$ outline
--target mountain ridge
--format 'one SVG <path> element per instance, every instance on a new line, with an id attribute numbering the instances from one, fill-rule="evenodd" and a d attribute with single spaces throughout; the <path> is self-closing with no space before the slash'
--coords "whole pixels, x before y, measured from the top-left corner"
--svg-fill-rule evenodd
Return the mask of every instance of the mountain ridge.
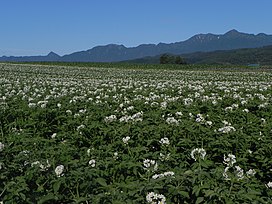
<path id="1" fill-rule="evenodd" d="M 192 64 L 209 64 L 228 65 L 232 64 L 233 65 L 247 65 L 251 64 L 264 65 L 272 65 L 272 45 L 267 46 L 256 48 L 247 48 L 228 50 L 220 50 L 208 52 L 197 52 L 184 54 L 180 55 L 175 55 L 182 57 L 187 63 Z M 135 59 L 126 61 L 122 61 L 122 63 L 126 63 L 147 64 L 160 64 L 160 55 L 155 56 L 149 56 L 142 58 Z"/>
<path id="2" fill-rule="evenodd" d="M 240 32 L 234 29 L 233 29 L 223 34 L 214 34 L 210 33 L 204 34 L 197 34 L 184 41 L 169 43 L 147 44 L 141 44 L 135 47 L 127 47 L 123 45 L 114 44 L 100 45 L 84 51 L 79 51 L 61 56 L 51 51 L 47 56 L 39 56 L 5 57 L 7 56 L 0 57 L 0 61 L 53 61 L 76 62 L 114 62 L 123 61 L 146 57 L 147 56 L 154 56 L 166 53 L 176 54 L 177 55 L 196 52 L 208 52 L 218 50 L 228 50 L 246 48 L 254 48 L 272 45 L 272 35 L 268 35 L 263 33 L 256 34 L 249 34 Z"/>

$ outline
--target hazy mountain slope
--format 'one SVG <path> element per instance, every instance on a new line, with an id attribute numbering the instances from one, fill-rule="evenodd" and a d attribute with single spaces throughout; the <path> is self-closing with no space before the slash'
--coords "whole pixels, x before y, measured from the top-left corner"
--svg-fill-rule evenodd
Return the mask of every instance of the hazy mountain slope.
<path id="1" fill-rule="evenodd" d="M 272 65 L 272 46 L 267 46 L 259 48 L 249 48 L 230 50 L 223 50 L 207 52 L 197 52 L 186 54 L 179 55 L 183 58 L 185 58 L 186 62 L 193 64 L 235 64 L 240 65 L 255 64 L 268 65 Z M 160 55 L 156 55 L 158 56 L 140 58 L 126 61 L 123 62 L 132 63 L 144 63 L 148 64 L 152 63 L 157 64 L 160 62 Z"/>
<path id="2" fill-rule="evenodd" d="M 0 61 L 16 61 L 20 62 L 29 61 L 59 61 L 61 58 L 62 57 L 53 52 L 50 52 L 48 55 L 44 56 L 29 56 L 15 57 L 11 56 L 9 57 L 5 57 L 7 56 L 0 57 Z"/>
<path id="3" fill-rule="evenodd" d="M 222 35 L 208 34 L 199 34 L 192 37 L 185 41 L 167 44 L 163 43 L 156 44 L 143 44 L 136 47 L 132 47 L 128 48 L 123 45 L 110 44 L 103 46 L 97 46 L 91 49 L 85 51 L 81 51 L 65 55 L 61 57 L 53 53 L 46 56 L 20 57 L 0 57 L 0 61 L 65 61 L 69 62 L 73 61 L 80 62 L 111 62 L 122 61 L 140 58 L 148 56 L 154 56 L 159 55 L 163 53 L 182 54 L 196 52 L 203 52 L 219 50 L 229 50 L 241 48 L 253 48 L 265 46 L 272 45 L 272 35 L 267 35 L 262 33 L 257 35 L 251 34 L 242 33 L 235 30 L 232 30 Z"/>

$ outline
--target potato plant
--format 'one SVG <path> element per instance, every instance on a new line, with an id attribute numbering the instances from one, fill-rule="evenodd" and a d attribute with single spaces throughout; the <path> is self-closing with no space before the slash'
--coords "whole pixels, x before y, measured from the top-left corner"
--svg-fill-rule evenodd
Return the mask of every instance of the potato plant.
<path id="1" fill-rule="evenodd" d="M 261 72 L 236 69 L 232 71 L 224 70 L 201 70 L 201 68 L 189 70 L 161 69 L 140 69 L 104 68 L 51 65 L 9 64 L 0 64 L 0 202 L 5 203 L 272 203 L 272 73 L 268 70 Z"/>

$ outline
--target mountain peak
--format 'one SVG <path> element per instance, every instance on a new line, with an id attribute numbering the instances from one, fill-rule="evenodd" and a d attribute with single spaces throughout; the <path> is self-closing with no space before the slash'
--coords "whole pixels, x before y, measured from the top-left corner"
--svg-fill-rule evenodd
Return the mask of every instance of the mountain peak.
<path id="1" fill-rule="evenodd" d="M 258 34 L 257 35 L 257 36 L 262 37 L 267 37 L 268 35 L 264 33 L 260 33 Z"/>
<path id="2" fill-rule="evenodd" d="M 52 51 L 49 53 L 48 53 L 47 57 L 60 57 L 60 56 Z"/>
<path id="3" fill-rule="evenodd" d="M 122 45 L 116 44 L 110 44 L 102 46 L 102 47 L 115 48 L 120 49 L 127 48 L 125 46 L 121 44 Z"/>
<path id="4" fill-rule="evenodd" d="M 224 34 L 225 35 L 236 35 L 241 33 L 235 29 L 233 29 L 229 31 Z"/>

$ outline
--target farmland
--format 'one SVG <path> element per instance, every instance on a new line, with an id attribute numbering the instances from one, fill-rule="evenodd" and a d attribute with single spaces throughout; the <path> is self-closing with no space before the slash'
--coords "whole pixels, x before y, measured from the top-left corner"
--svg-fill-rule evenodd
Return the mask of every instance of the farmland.
<path id="1" fill-rule="evenodd" d="M 0 184 L 0 201 L 7 203 L 272 203 L 272 72 L 268 70 L 262 71 L 251 69 L 210 69 L 169 69 L 165 66 L 159 69 L 125 68 L 119 67 L 111 68 L 80 66 L 14 64 L 0 64 Z"/>

